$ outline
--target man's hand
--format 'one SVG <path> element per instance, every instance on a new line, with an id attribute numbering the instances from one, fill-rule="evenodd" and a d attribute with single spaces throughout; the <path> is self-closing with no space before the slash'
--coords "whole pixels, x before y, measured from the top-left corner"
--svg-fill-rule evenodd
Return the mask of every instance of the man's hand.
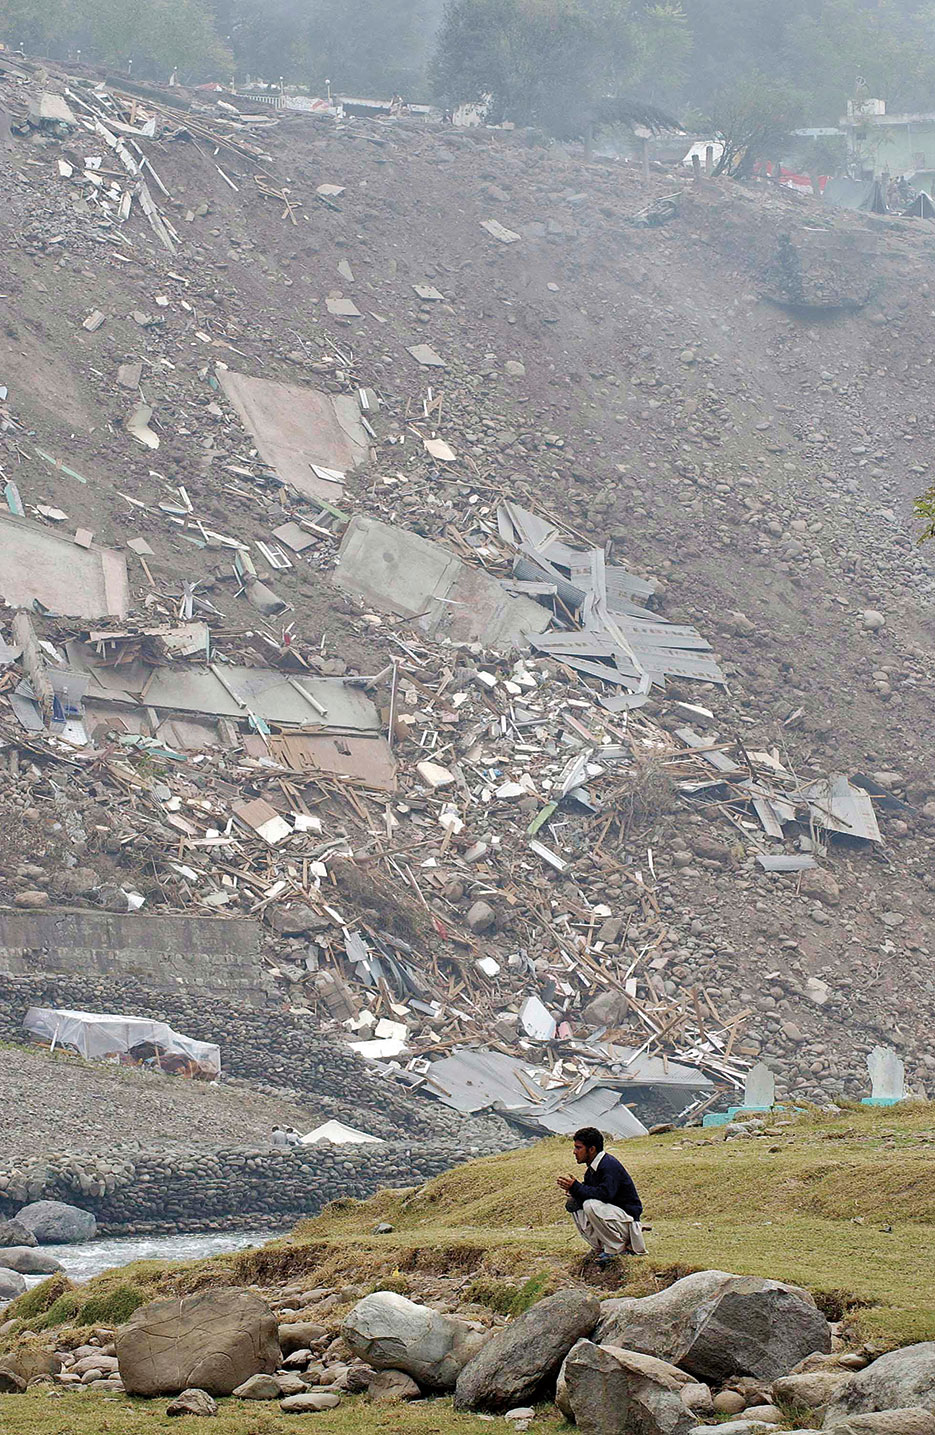
<path id="1" fill-rule="evenodd" d="M 575 1178 L 573 1177 L 564 1176 L 557 1178 L 557 1186 L 567 1194 L 575 1183 Z"/>

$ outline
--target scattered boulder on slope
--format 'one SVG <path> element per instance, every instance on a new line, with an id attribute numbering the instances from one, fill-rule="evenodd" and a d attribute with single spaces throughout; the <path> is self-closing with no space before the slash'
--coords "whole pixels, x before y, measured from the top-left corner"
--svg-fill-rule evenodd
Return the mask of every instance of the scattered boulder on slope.
<path id="1" fill-rule="evenodd" d="M 216 1288 L 183 1297 L 157 1300 L 137 1310 L 129 1322 L 116 1332 L 116 1351 L 120 1375 L 128 1394 L 147 1396 L 174 1394 L 196 1387 L 213 1395 L 229 1395 L 253 1374 L 273 1374 L 280 1364 L 276 1319 L 265 1302 L 253 1292 L 238 1288 Z"/>
<path id="2" fill-rule="evenodd" d="M 718 1382 L 742 1374 L 769 1381 L 784 1375 L 809 1352 L 831 1350 L 830 1328 L 807 1291 L 774 1281 L 713 1271 L 690 1274 L 654 1296 L 605 1301 L 595 1338 L 601 1343 L 651 1353 L 676 1363 L 702 1381 Z"/>
<path id="3" fill-rule="evenodd" d="M 454 1403 L 456 1409 L 502 1411 L 530 1403 L 553 1384 L 563 1361 L 576 1341 L 592 1332 L 600 1316 L 600 1304 L 596 1297 L 585 1291 L 564 1289 L 538 1302 L 495 1334 L 461 1372 L 457 1381 Z"/>
<path id="4" fill-rule="evenodd" d="M 97 1232 L 97 1224 L 93 1213 L 69 1204 L 53 1200 L 40 1200 L 25 1206 L 16 1213 L 15 1220 L 33 1233 L 38 1244 L 74 1244 L 92 1240 Z"/>
<path id="5" fill-rule="evenodd" d="M 684 1373 L 643 1353 L 596 1345 L 593 1341 L 583 1339 L 578 1341 L 567 1357 L 562 1372 L 565 1398 L 582 1435 L 687 1435 L 698 1419 L 683 1402 L 679 1392 L 685 1381 Z"/>
<path id="6" fill-rule="evenodd" d="M 10 1246 L 0 1248 L 0 1267 L 18 1272 L 24 1275 L 60 1273 L 64 1268 L 56 1259 L 32 1246 Z"/>
<path id="7" fill-rule="evenodd" d="M 38 1243 L 34 1234 L 22 1223 L 16 1219 L 0 1219 L 0 1248 L 15 1247 L 35 1247 Z"/>
<path id="8" fill-rule="evenodd" d="M 824 1423 L 826 1427 L 859 1414 L 894 1411 L 920 1407 L 935 1414 L 935 1342 L 922 1342 L 890 1351 L 842 1383 L 826 1410 Z"/>
<path id="9" fill-rule="evenodd" d="M 217 1416 L 218 1410 L 216 1402 L 210 1394 L 201 1388 L 191 1388 L 182 1391 L 167 1407 L 165 1412 L 167 1416 L 195 1416 L 202 1417 Z"/>
<path id="10" fill-rule="evenodd" d="M 22 1275 L 15 1271 L 0 1266 L 0 1302 L 7 1302 L 13 1300 L 26 1291 L 26 1283 Z"/>
<path id="11" fill-rule="evenodd" d="M 824 1405 L 838 1394 L 842 1385 L 851 1378 L 851 1373 L 844 1369 L 834 1370 L 816 1370 L 785 1375 L 774 1382 L 772 1392 L 775 1400 L 800 1408 L 815 1409 Z"/>
<path id="12" fill-rule="evenodd" d="M 354 1306 L 343 1322 L 342 1335 L 355 1355 L 377 1369 L 397 1369 L 409 1374 L 423 1387 L 430 1390 L 450 1390 L 454 1388 L 461 1370 L 478 1352 L 488 1337 L 488 1333 L 467 1323 L 420 1305 L 396 1293 L 381 1291 L 365 1297 Z"/>

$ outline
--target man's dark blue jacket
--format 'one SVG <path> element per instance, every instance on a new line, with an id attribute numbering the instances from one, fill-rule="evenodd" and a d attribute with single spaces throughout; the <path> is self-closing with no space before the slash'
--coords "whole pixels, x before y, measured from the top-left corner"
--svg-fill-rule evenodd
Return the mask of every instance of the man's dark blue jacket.
<path id="1" fill-rule="evenodd" d="M 596 1171 L 587 1166 L 583 1180 L 575 1180 L 568 1193 L 582 1203 L 589 1199 L 596 1199 L 621 1208 L 634 1219 L 639 1220 L 643 1208 L 633 1180 L 620 1161 L 605 1151 Z"/>

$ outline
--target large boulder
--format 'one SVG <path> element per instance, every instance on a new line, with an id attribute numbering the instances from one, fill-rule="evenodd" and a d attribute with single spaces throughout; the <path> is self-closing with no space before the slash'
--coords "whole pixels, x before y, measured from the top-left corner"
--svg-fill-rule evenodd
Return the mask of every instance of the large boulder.
<path id="1" fill-rule="evenodd" d="M 563 1366 L 560 1379 L 563 1389 L 563 1400 L 583 1435 L 687 1435 L 698 1420 L 682 1400 L 679 1392 L 685 1380 L 684 1373 L 643 1353 L 624 1350 L 582 1339 L 571 1350 Z"/>
<path id="2" fill-rule="evenodd" d="M 277 1336 L 277 1323 L 267 1304 L 253 1292 L 238 1288 L 215 1288 L 189 1296 L 157 1300 L 140 1308 L 116 1334 L 116 1353 L 121 1377 L 128 1394 L 146 1396 L 175 1394 L 197 1387 L 213 1395 L 229 1395 L 252 1375 L 275 1373 L 281 1357 Z"/>
<path id="3" fill-rule="evenodd" d="M 0 1267 L 16 1271 L 22 1274 L 52 1274 L 62 1271 L 63 1267 L 56 1259 L 34 1247 L 26 1246 L 12 1246 L 0 1248 Z"/>
<path id="4" fill-rule="evenodd" d="M 33 1232 L 16 1219 L 0 1219 L 0 1248 L 15 1246 L 35 1247 L 38 1243 Z"/>
<path id="5" fill-rule="evenodd" d="M 825 1427 L 854 1415 L 919 1407 L 935 1414 L 935 1342 L 922 1342 L 893 1350 L 880 1357 L 841 1385 L 825 1411 Z"/>
<path id="6" fill-rule="evenodd" d="M 565 1289 L 540 1301 L 495 1334 L 461 1372 L 457 1380 L 454 1403 L 456 1409 L 469 1410 L 505 1411 L 532 1403 L 540 1395 L 553 1392 L 556 1377 L 563 1361 L 575 1342 L 593 1331 L 600 1316 L 600 1304 L 595 1296 L 585 1291 Z"/>
<path id="7" fill-rule="evenodd" d="M 452 1390 L 462 1369 L 479 1351 L 487 1338 L 487 1333 L 465 1322 L 432 1310 L 393 1292 L 382 1291 L 366 1296 L 353 1307 L 343 1322 L 342 1334 L 354 1354 L 376 1369 L 398 1369 L 410 1375 L 423 1387 L 432 1390 Z"/>
<path id="8" fill-rule="evenodd" d="M 22 1275 L 10 1269 L 0 1267 L 0 1302 L 10 1302 L 26 1291 L 26 1283 Z"/>
<path id="9" fill-rule="evenodd" d="M 787 1373 L 809 1352 L 831 1350 L 830 1327 L 806 1290 L 757 1277 L 738 1276 L 718 1270 L 690 1274 L 654 1296 L 604 1301 L 595 1339 L 601 1343 L 654 1354 L 681 1366 L 702 1381 L 719 1382 L 742 1374 L 770 1382 Z"/>
<path id="10" fill-rule="evenodd" d="M 854 1415 L 833 1424 L 834 1435 L 935 1435 L 935 1416 L 928 1410 L 921 1407 L 908 1407 Z"/>
<path id="11" fill-rule="evenodd" d="M 15 1220 L 32 1232 L 39 1244 L 73 1244 L 92 1240 L 96 1234 L 97 1224 L 94 1215 L 90 1212 L 63 1202 L 51 1200 L 40 1200 L 24 1207 L 16 1213 Z"/>

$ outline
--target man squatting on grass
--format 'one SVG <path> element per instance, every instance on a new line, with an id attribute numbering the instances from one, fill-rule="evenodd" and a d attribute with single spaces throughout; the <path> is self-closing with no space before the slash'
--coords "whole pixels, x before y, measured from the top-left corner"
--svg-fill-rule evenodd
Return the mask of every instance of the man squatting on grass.
<path id="1" fill-rule="evenodd" d="M 586 1167 L 582 1181 L 571 1177 L 558 1177 L 557 1184 L 567 1195 L 566 1209 L 572 1214 L 576 1227 L 595 1253 L 600 1264 L 606 1264 L 622 1253 L 641 1255 L 646 1253 L 640 1222 L 642 1204 L 631 1176 L 616 1158 L 604 1150 L 603 1136 L 596 1128 L 584 1127 L 574 1133 L 574 1156 L 577 1163 Z"/>

